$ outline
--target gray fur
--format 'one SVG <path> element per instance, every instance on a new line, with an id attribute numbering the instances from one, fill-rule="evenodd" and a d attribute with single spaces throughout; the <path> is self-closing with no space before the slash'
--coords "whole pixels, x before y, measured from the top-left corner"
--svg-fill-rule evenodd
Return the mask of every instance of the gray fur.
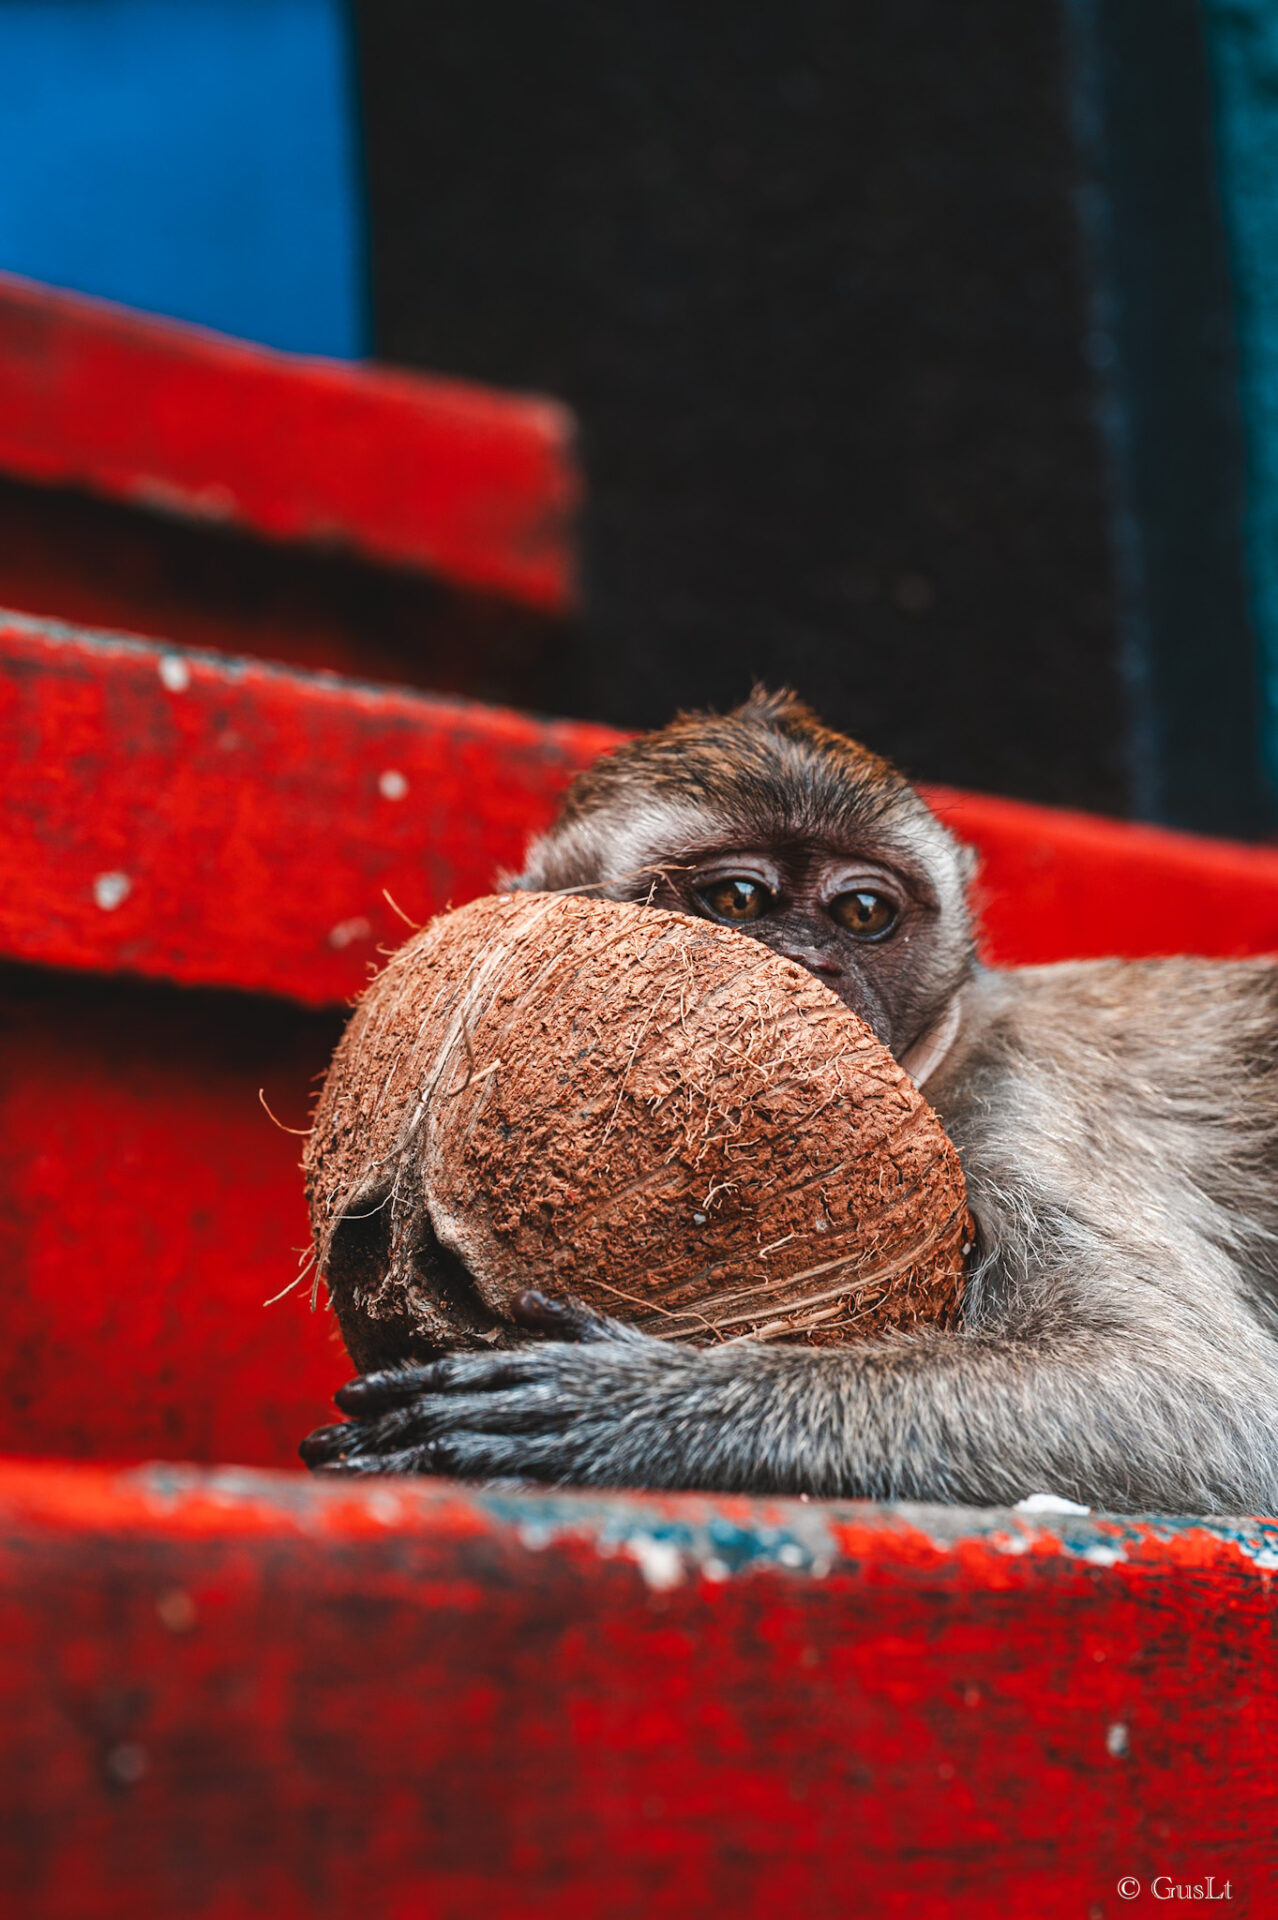
<path id="1" fill-rule="evenodd" d="M 591 1485 L 718 1489 L 1004 1504 L 1042 1489 L 1107 1509 L 1245 1513 L 1278 1509 L 1278 972 L 1266 962 L 1108 961 L 988 972 L 975 966 L 964 898 L 968 863 L 895 770 L 821 728 L 793 702 L 759 698 L 723 721 L 682 722 L 595 769 L 515 885 L 593 887 L 613 897 L 668 899 L 681 864 L 714 847 L 778 840 L 861 851 L 907 877 L 911 906 L 895 948 L 851 956 L 835 989 L 871 1011 L 899 1056 L 920 1056 L 957 1006 L 959 1030 L 926 1087 L 962 1157 L 980 1238 L 959 1332 L 907 1334 L 822 1352 L 740 1343 L 700 1350 L 661 1342 L 575 1309 L 527 1297 L 525 1324 L 552 1337 L 503 1354 L 461 1354 L 355 1383 L 338 1398 L 355 1420 L 312 1436 L 306 1458 L 356 1471 L 434 1471 Z M 793 927 L 759 934 L 799 958 L 807 933 L 797 908 Z"/>

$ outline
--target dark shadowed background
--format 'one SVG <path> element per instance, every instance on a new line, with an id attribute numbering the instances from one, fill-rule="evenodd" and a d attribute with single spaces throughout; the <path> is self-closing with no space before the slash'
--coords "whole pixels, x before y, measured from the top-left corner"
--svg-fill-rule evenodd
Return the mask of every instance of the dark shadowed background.
<path id="1" fill-rule="evenodd" d="M 1244 589 L 1235 367 L 1201 22 L 1196 6 L 1030 7 L 1008 0 L 955 9 L 936 0 L 794 0 L 788 5 L 625 0 L 604 9 L 558 0 L 530 9 L 502 0 L 362 0 L 359 4 L 375 347 L 390 358 L 564 394 L 581 413 L 590 483 L 588 617 L 554 704 L 626 724 L 659 723 L 675 703 L 735 700 L 754 676 L 795 682 L 826 713 L 928 777 L 1228 829 L 1265 820 L 1254 643 Z"/>

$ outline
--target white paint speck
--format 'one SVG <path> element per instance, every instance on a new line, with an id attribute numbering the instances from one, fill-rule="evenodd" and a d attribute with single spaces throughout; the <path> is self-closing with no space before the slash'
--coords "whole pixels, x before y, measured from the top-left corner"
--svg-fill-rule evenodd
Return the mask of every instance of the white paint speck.
<path id="1" fill-rule="evenodd" d="M 678 1549 L 671 1541 L 661 1540 L 645 1534 L 636 1534 L 627 1539 L 625 1547 L 631 1558 L 635 1561 L 646 1584 L 653 1591 L 667 1591 L 681 1584 L 684 1578 L 683 1563 Z"/>
<path id="2" fill-rule="evenodd" d="M 777 1558 L 781 1565 L 791 1568 L 797 1568 L 803 1566 L 805 1557 L 803 1551 L 797 1544 L 790 1542 L 782 1545 L 778 1550 Z"/>
<path id="3" fill-rule="evenodd" d="M 198 1610 L 189 1592 L 180 1587 L 170 1587 L 161 1591 L 156 1598 L 156 1612 L 162 1624 L 172 1633 L 181 1634 L 188 1632 L 195 1626 L 198 1616 Z"/>
<path id="4" fill-rule="evenodd" d="M 1129 1751 L 1129 1729 L 1125 1723 L 1113 1722 L 1106 1729 L 1106 1748 L 1111 1757 L 1125 1757 Z"/>
<path id="5" fill-rule="evenodd" d="M 142 1745 L 131 1741 L 114 1746 L 106 1755 L 106 1769 L 111 1780 L 120 1785 L 131 1786 L 137 1784 L 149 1769 L 149 1755 Z"/>
<path id="6" fill-rule="evenodd" d="M 815 1232 L 823 1233 L 829 1231 L 829 1220 L 822 1216 L 817 1216 L 813 1223 Z"/>
<path id="7" fill-rule="evenodd" d="M 92 885 L 93 896 L 97 906 L 104 912 L 112 912 L 126 900 L 132 890 L 132 882 L 127 874 L 117 871 L 109 871 L 96 875 Z"/>
<path id="8" fill-rule="evenodd" d="M 370 922 L 364 917 L 356 917 L 339 923 L 331 930 L 328 938 L 330 946 L 337 950 L 343 950 L 354 943 L 371 938 L 373 930 Z"/>
<path id="9" fill-rule="evenodd" d="M 173 514 L 182 519 L 198 518 L 223 522 L 233 517 L 237 507 L 236 495 L 227 486 L 214 482 L 201 487 L 189 488 L 177 485 L 166 479 L 144 476 L 134 481 L 130 491 L 134 498 L 163 513 Z"/>
<path id="10" fill-rule="evenodd" d="M 1088 1547 L 1081 1556 L 1087 1562 L 1101 1566 L 1111 1566 L 1124 1562 L 1126 1557 L 1121 1548 L 1097 1543 Z"/>
<path id="11" fill-rule="evenodd" d="M 1038 1492 L 1030 1495 L 1015 1504 L 1014 1512 L 1069 1514 L 1084 1515 L 1090 1513 L 1090 1507 L 1073 1502 L 1063 1497 L 1044 1492 Z"/>
<path id="12" fill-rule="evenodd" d="M 378 787 L 382 797 L 390 801 L 399 801 L 405 798 L 409 790 L 407 778 L 401 771 L 392 768 L 384 770 L 379 776 Z"/>
<path id="13" fill-rule="evenodd" d="M 166 654 L 161 657 L 158 667 L 159 677 L 164 687 L 172 693 L 182 693 L 188 690 L 191 680 L 190 667 L 184 659 L 174 654 Z"/>
<path id="14" fill-rule="evenodd" d="M 694 1226 L 703 1227 L 707 1224 L 707 1214 L 700 1212 L 694 1212 L 692 1217 Z"/>
<path id="15" fill-rule="evenodd" d="M 719 1583 L 727 1581 L 730 1577 L 731 1571 L 728 1565 L 718 1557 L 710 1556 L 702 1564 L 701 1570 L 704 1578 L 708 1581 Z"/>

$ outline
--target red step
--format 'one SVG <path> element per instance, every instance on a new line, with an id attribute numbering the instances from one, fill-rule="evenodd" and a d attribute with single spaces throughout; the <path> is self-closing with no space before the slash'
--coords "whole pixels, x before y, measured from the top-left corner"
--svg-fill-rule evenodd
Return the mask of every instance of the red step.
<path id="1" fill-rule="evenodd" d="M 0 273 L 0 472 L 287 541 L 340 549 L 514 596 L 540 608 L 565 612 L 576 599 L 573 524 L 579 496 L 570 412 L 547 398 L 498 394 L 470 383 L 287 354 Z"/>
<path id="2" fill-rule="evenodd" d="M 385 894 L 415 921 L 488 890 L 497 867 L 519 863 L 528 833 L 547 824 L 569 776 L 620 736 L 594 724 L 549 721 L 469 703 L 81 631 L 0 612 L 0 760 L 6 768 L 0 848 L 0 953 L 13 959 L 281 994 L 309 1006 L 339 1003 L 361 987 L 381 945 L 402 941 L 406 928 Z"/>
<path id="3" fill-rule="evenodd" d="M 476 1920 L 699 1920 L 707 1914 L 930 1920 L 1007 1915 L 1046 1920 L 1181 1910 L 1169 1887 L 1214 1888 L 1221 1913 L 1267 1920 L 1277 1911 L 1274 1627 L 1278 1524 L 1135 1521 L 732 1499 L 502 1495 L 422 1481 L 351 1487 L 235 1471 L 0 1468 L 0 1878 L 16 1920 Z"/>

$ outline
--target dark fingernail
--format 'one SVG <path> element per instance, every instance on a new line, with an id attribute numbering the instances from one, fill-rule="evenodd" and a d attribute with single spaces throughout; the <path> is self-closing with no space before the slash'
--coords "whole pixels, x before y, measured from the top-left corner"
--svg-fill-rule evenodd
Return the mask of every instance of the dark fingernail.
<path id="1" fill-rule="evenodd" d="M 345 1412 L 353 1412 L 366 1405 L 371 1396 L 367 1383 L 363 1377 L 358 1377 L 345 1383 L 336 1390 L 333 1397 L 338 1408 Z"/>
<path id="2" fill-rule="evenodd" d="M 327 1427 L 315 1430 L 298 1444 L 298 1454 L 306 1465 L 312 1466 L 330 1457 L 335 1449 L 343 1451 L 342 1428 Z"/>

